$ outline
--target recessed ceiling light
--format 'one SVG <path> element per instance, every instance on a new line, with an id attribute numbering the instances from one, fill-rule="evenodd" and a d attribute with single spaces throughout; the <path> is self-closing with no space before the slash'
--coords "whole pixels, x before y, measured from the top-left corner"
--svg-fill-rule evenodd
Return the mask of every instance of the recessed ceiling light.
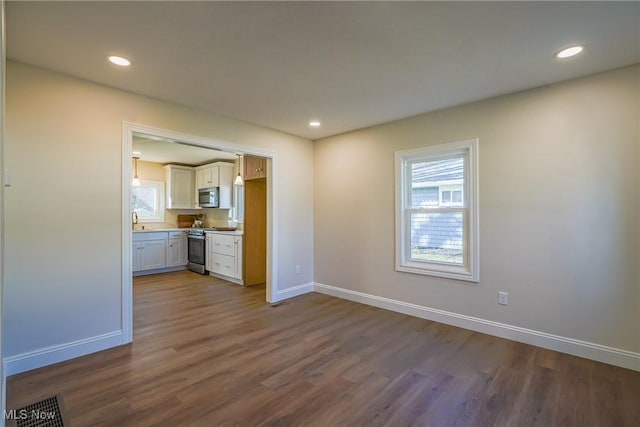
<path id="1" fill-rule="evenodd" d="M 322 124 L 318 121 L 314 120 L 309 122 L 309 126 L 314 127 L 318 127 Z"/>
<path id="2" fill-rule="evenodd" d="M 563 59 L 567 58 L 572 57 L 582 52 L 584 48 L 585 47 L 581 45 L 577 45 L 575 46 L 571 46 L 561 50 L 555 54 L 555 57 L 559 59 Z"/>
<path id="3" fill-rule="evenodd" d="M 108 59 L 113 64 L 125 67 L 127 67 L 131 65 L 131 61 L 126 58 L 118 56 L 109 56 Z"/>
<path id="4" fill-rule="evenodd" d="M 139 151 L 132 151 L 132 154 L 137 155 L 143 154 Z"/>

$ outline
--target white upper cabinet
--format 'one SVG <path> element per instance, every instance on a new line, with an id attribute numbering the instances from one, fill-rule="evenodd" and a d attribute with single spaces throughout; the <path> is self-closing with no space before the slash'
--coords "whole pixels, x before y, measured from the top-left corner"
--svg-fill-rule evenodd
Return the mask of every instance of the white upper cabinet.
<path id="1" fill-rule="evenodd" d="M 217 163 L 212 164 L 200 166 L 196 168 L 196 184 L 197 189 L 210 188 L 219 186 L 219 168 Z"/>
<path id="2" fill-rule="evenodd" d="M 166 209 L 189 209 L 195 207 L 193 190 L 194 186 L 194 168 L 185 166 L 171 165 L 164 166 L 166 175 Z"/>
<path id="3" fill-rule="evenodd" d="M 232 208 L 232 196 L 234 173 L 233 175 L 234 164 L 225 162 L 215 162 L 215 163 L 199 166 L 195 168 L 195 178 L 196 184 L 194 193 L 197 201 L 197 194 L 199 189 L 214 187 L 219 187 L 219 208 L 228 209 Z"/>

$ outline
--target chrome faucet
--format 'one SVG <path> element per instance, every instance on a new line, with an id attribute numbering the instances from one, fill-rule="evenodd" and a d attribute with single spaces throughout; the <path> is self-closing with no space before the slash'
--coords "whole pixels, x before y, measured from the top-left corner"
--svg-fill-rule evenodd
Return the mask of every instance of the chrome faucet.
<path id="1" fill-rule="evenodd" d="M 135 228 L 135 225 L 138 224 L 138 216 L 136 212 L 134 210 L 132 213 L 132 228 Z"/>

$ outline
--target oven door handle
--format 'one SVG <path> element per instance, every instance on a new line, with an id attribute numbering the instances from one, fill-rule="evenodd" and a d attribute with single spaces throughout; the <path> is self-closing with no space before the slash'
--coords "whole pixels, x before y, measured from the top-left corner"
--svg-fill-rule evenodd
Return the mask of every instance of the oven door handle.
<path id="1" fill-rule="evenodd" d="M 188 235 L 188 238 L 191 239 L 201 240 L 205 240 L 205 236 L 198 236 L 192 235 Z"/>

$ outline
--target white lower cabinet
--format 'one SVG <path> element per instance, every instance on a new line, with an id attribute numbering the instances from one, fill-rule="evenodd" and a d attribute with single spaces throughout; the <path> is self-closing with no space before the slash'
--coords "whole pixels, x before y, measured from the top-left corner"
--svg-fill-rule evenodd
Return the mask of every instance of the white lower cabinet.
<path id="1" fill-rule="evenodd" d="M 186 266 L 188 262 L 187 255 L 187 237 L 185 232 L 181 231 L 171 232 L 159 231 L 157 232 L 133 233 L 132 246 L 132 269 L 134 273 L 150 270 L 155 270 L 174 267 Z"/>
<path id="2" fill-rule="evenodd" d="M 171 267 L 187 265 L 188 261 L 188 242 L 186 232 L 169 232 L 168 238 L 167 257 L 167 267 Z"/>
<path id="3" fill-rule="evenodd" d="M 208 232 L 206 235 L 206 269 L 214 275 L 219 275 L 235 279 L 234 282 L 242 284 L 242 235 L 225 234 L 222 232 Z"/>
<path id="4" fill-rule="evenodd" d="M 162 268 L 166 267 L 167 241 L 167 232 L 159 232 L 157 233 L 147 233 L 141 236 L 134 235 L 132 250 L 132 264 L 134 272 Z"/>

